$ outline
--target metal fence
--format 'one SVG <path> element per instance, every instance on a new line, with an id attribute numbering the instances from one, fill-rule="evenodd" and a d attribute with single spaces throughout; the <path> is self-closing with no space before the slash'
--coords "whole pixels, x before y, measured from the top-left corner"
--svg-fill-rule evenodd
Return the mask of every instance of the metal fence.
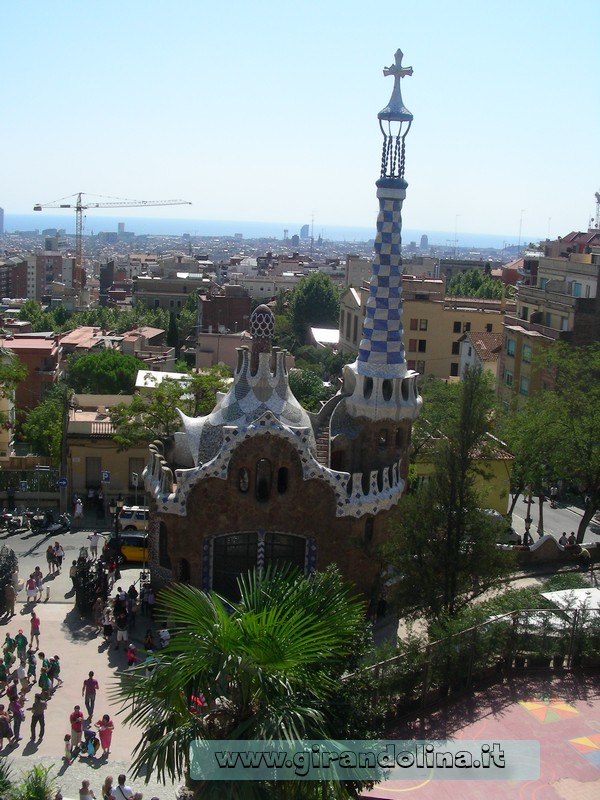
<path id="1" fill-rule="evenodd" d="M 584 666 L 600 668 L 600 610 L 583 608 L 575 610 L 528 609 L 497 616 L 479 625 L 425 646 L 403 644 L 398 655 L 365 668 L 363 672 L 369 677 L 367 702 L 372 708 L 395 709 L 399 713 L 425 707 L 452 693 L 483 687 L 503 680 L 507 675 L 524 670 L 559 671 Z"/>

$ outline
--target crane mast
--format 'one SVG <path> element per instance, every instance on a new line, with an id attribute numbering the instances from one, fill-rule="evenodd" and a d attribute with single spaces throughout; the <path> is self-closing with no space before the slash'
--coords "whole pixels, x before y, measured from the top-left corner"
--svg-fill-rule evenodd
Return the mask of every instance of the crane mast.
<path id="1" fill-rule="evenodd" d="M 83 211 L 92 208 L 114 208 L 182 205 L 191 205 L 191 201 L 179 200 L 154 201 L 126 200 L 115 199 L 115 201 L 103 202 L 83 202 L 83 193 L 79 192 L 75 195 L 47 203 L 34 205 L 34 211 L 41 211 L 45 209 L 74 209 L 76 217 L 75 232 L 76 241 L 75 254 L 76 267 L 81 269 L 82 263 L 83 221 Z M 76 198 L 75 202 L 62 202 L 62 200 L 68 200 L 72 198 Z"/>

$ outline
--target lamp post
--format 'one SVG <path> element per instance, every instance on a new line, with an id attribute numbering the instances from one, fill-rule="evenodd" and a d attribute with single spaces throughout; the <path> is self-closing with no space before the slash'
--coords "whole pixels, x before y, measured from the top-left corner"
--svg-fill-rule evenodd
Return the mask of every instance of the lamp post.
<path id="1" fill-rule="evenodd" d="M 124 505 L 124 502 L 120 494 L 116 499 L 112 498 L 109 504 L 109 511 L 114 517 L 114 526 L 115 536 L 117 543 L 117 547 L 121 546 L 120 545 L 120 537 L 119 518 L 119 514 Z"/>

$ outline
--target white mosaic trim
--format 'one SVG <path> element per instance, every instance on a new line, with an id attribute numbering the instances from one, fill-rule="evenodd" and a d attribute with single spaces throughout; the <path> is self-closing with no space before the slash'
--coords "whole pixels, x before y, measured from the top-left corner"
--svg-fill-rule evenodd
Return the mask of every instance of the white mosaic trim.
<path id="1" fill-rule="evenodd" d="M 143 474 L 146 489 L 156 500 L 157 512 L 187 516 L 187 500 L 191 491 L 198 481 L 208 477 L 228 480 L 231 456 L 241 443 L 257 436 L 273 435 L 285 440 L 294 446 L 301 459 L 303 480 L 317 479 L 325 481 L 333 491 L 336 499 L 336 517 L 352 516 L 356 518 L 389 509 L 397 503 L 404 489 L 405 483 L 400 476 L 400 460 L 382 473 L 382 490 L 378 489 L 378 470 L 369 472 L 369 490 L 366 495 L 362 489 L 362 473 L 352 474 L 351 495 L 347 495 L 351 477 L 349 473 L 332 470 L 319 463 L 308 448 L 312 437 L 312 429 L 302 428 L 291 429 L 282 425 L 270 411 L 266 413 L 245 429 L 234 427 L 223 427 L 224 438 L 223 445 L 215 458 L 203 465 L 189 469 L 175 470 L 176 488 L 173 492 L 173 473 L 154 444 L 150 446 L 150 461 Z M 392 473 L 391 482 L 388 472 Z"/>

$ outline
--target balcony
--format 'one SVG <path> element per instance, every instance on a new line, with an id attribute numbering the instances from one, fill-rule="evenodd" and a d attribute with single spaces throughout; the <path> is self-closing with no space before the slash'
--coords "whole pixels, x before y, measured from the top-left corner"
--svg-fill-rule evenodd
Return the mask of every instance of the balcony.
<path id="1" fill-rule="evenodd" d="M 101 421 L 83 420 L 70 420 L 68 424 L 68 429 L 67 433 L 68 437 L 89 438 L 109 438 L 113 435 L 114 429 L 110 420 Z"/>

